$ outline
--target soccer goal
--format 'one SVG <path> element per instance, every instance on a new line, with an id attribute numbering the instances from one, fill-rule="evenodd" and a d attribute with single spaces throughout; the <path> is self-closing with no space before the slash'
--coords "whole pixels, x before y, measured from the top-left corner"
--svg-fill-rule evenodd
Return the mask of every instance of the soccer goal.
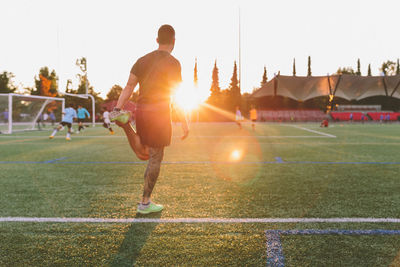
<path id="1" fill-rule="evenodd" d="M 60 121 L 61 121 L 63 112 L 65 107 L 65 99 L 63 98 L 39 96 L 14 94 L 14 93 L 8 94 L 0 94 L 0 133 L 10 134 L 14 132 L 21 131 L 53 129 L 50 127 Z"/>

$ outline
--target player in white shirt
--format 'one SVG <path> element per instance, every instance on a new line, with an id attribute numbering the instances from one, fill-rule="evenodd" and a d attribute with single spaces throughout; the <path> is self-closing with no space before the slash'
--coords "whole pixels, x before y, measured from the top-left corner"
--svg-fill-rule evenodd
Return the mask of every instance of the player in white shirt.
<path id="1" fill-rule="evenodd" d="M 103 115 L 102 115 L 104 123 L 103 122 L 103 127 L 107 128 L 110 132 L 111 135 L 115 134 L 114 133 L 113 129 L 111 128 L 111 124 L 109 116 L 109 113 L 107 109 L 105 108 L 103 108 Z"/>

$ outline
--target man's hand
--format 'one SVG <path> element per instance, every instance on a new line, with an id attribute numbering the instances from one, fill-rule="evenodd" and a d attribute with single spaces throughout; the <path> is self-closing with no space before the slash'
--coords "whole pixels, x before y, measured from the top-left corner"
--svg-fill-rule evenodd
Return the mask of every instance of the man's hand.
<path id="1" fill-rule="evenodd" d="M 183 134 L 181 138 L 181 140 L 183 140 L 187 138 L 189 134 L 189 130 L 186 120 L 183 123 L 182 121 L 182 126 Z"/>

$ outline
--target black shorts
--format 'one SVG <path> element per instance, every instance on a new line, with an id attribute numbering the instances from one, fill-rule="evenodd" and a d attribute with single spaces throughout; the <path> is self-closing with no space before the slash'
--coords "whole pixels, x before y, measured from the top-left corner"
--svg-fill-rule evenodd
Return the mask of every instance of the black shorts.
<path id="1" fill-rule="evenodd" d="M 78 123 L 83 123 L 85 119 L 81 119 L 79 118 L 77 119 Z"/>
<path id="2" fill-rule="evenodd" d="M 69 130 L 70 128 L 71 130 L 72 124 L 71 123 L 62 121 L 61 123 L 60 121 L 60 125 L 65 126 L 67 126 Z"/>

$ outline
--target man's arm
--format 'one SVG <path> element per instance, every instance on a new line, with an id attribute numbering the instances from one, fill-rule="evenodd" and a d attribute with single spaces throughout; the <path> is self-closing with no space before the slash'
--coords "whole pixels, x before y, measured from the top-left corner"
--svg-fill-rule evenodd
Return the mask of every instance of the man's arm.
<path id="1" fill-rule="evenodd" d="M 84 109 L 85 112 L 88 118 L 90 119 L 90 112 L 89 114 L 88 110 Z"/>
<path id="2" fill-rule="evenodd" d="M 186 114 L 179 108 L 175 108 L 175 113 L 176 111 L 177 116 L 181 122 L 181 126 L 182 128 L 183 134 L 181 138 L 181 140 L 183 140 L 187 138 L 189 134 L 189 129 L 187 121 Z"/>
<path id="3" fill-rule="evenodd" d="M 127 83 L 120 96 L 119 97 L 116 107 L 116 108 L 121 109 L 123 108 L 130 98 L 138 82 L 138 80 L 137 76 L 131 73 L 130 74 L 130 75 Z"/>

